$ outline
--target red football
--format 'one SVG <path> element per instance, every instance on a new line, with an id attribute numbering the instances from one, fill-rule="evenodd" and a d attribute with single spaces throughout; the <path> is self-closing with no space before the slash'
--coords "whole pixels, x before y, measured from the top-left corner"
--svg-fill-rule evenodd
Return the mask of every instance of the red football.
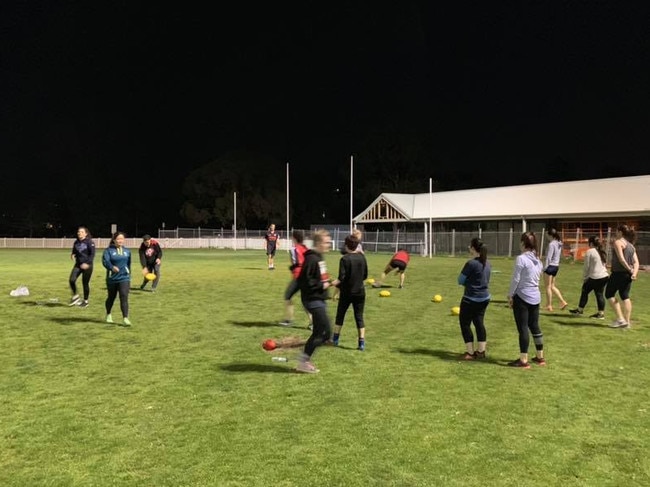
<path id="1" fill-rule="evenodd" d="M 271 339 L 267 339 L 262 343 L 262 347 L 266 350 L 268 351 L 273 350 L 277 347 L 277 345 L 275 341 Z"/>

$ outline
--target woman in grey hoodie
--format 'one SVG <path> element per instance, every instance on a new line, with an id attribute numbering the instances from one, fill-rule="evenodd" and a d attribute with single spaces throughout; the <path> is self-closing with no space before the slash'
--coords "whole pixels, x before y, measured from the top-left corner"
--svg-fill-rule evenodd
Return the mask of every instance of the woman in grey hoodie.
<path id="1" fill-rule="evenodd" d="M 541 295 L 539 287 L 539 282 L 543 266 L 538 257 L 538 246 L 535 234 L 531 232 L 524 232 L 521 237 L 522 252 L 516 259 L 508 294 L 509 304 L 513 311 L 519 337 L 519 347 L 520 355 L 518 359 L 508 363 L 511 367 L 529 368 L 528 351 L 531 333 L 535 344 L 536 354 L 532 361 L 541 366 L 546 365 L 543 349 L 543 335 L 539 323 L 539 309 L 541 301 Z"/>

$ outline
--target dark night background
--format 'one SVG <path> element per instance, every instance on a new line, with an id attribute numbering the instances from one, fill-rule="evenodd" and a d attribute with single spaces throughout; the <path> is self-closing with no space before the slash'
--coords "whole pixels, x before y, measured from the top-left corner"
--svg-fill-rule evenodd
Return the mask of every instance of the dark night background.
<path id="1" fill-rule="evenodd" d="M 355 157 L 355 215 L 382 192 L 427 192 L 430 177 L 438 190 L 445 190 L 647 174 L 650 149 L 650 17 L 647 2 L 465 2 L 449 5 L 438 2 L 349 3 L 300 1 L 201 7 L 189 3 L 147 4 L 136 2 L 33 2 L 3 2 L 0 8 L 0 141 L 1 157 L 0 236 L 72 236 L 78 225 L 87 225 L 96 236 L 108 235 L 111 222 L 131 234 L 154 233 L 161 226 L 231 226 L 233 191 L 238 191 L 238 226 L 261 229 L 271 220 L 284 224 L 286 163 L 290 164 L 292 226 L 348 222 L 350 155 Z"/>

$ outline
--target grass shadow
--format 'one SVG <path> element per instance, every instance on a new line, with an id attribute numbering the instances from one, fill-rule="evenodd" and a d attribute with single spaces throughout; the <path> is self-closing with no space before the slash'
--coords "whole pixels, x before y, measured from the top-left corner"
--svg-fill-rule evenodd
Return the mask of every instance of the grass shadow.
<path id="1" fill-rule="evenodd" d="M 502 363 L 507 363 L 500 360 L 493 359 L 488 354 L 485 359 L 471 360 L 464 360 L 463 357 L 464 353 L 451 352 L 446 350 L 419 348 L 414 349 L 396 349 L 396 351 L 400 353 L 425 355 L 437 358 L 446 361 L 461 362 L 478 363 L 498 365 L 502 365 Z"/>
<path id="2" fill-rule="evenodd" d="M 93 319 L 81 316 L 76 317 L 51 317 L 50 321 L 60 325 L 88 324 L 100 324 L 110 326 L 115 326 L 116 324 L 107 323 L 102 319 Z"/>
<path id="3" fill-rule="evenodd" d="M 56 307 L 65 307 L 69 306 L 65 303 L 56 301 L 44 300 L 31 300 L 27 301 L 21 301 L 20 304 L 28 306 L 39 306 L 51 308 Z"/>
<path id="4" fill-rule="evenodd" d="M 246 363 L 235 363 L 233 364 L 228 364 L 219 366 L 220 369 L 226 372 L 247 373 L 245 372 L 266 373 L 286 373 L 295 374 L 296 372 L 294 369 L 286 366 L 276 365 L 273 364 L 269 365 Z"/>
<path id="5" fill-rule="evenodd" d="M 607 328 L 606 320 L 599 320 L 583 321 L 579 318 L 570 318 L 569 320 L 551 319 L 550 323 L 561 326 L 578 327 L 586 327 L 603 328 Z"/>
<path id="6" fill-rule="evenodd" d="M 232 325 L 248 328 L 259 327 L 265 328 L 270 327 L 282 327 L 277 322 L 255 321 L 239 321 L 229 320 L 228 323 Z"/>

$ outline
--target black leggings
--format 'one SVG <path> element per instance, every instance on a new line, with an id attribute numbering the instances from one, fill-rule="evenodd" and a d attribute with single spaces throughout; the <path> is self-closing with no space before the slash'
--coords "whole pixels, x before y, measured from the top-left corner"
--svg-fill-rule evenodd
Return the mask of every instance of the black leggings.
<path id="1" fill-rule="evenodd" d="M 513 296 L 513 312 L 519 336 L 519 345 L 520 353 L 528 353 L 529 343 L 530 340 L 529 333 L 532 334 L 536 350 L 540 351 L 543 350 L 543 335 L 539 323 L 539 304 L 529 304 L 522 300 L 518 295 Z"/>
<path id="2" fill-rule="evenodd" d="M 308 312 L 312 315 L 313 325 L 312 332 L 305 345 L 303 350 L 305 354 L 311 357 L 316 348 L 324 344 L 331 336 L 331 327 L 329 318 L 327 314 L 327 308 L 323 306 L 312 307 L 308 306 L 303 303 Z"/>
<path id="3" fill-rule="evenodd" d="M 478 302 L 463 298 L 460 304 L 459 322 L 462 335 L 465 343 L 473 343 L 474 339 L 471 327 L 471 324 L 474 323 L 478 342 L 486 342 L 486 329 L 484 325 L 484 317 L 489 300 Z"/>
<path id="4" fill-rule="evenodd" d="M 120 306 L 122 314 L 125 318 L 129 316 L 129 310 L 128 297 L 130 289 L 130 281 L 123 281 L 116 283 L 108 283 L 107 286 L 108 295 L 105 304 L 107 314 L 111 314 L 112 307 L 119 292 Z"/>
<path id="5" fill-rule="evenodd" d="M 583 282 L 578 308 L 584 309 L 588 302 L 588 297 L 590 292 L 593 291 L 596 298 L 598 311 L 604 311 L 606 302 L 604 296 L 604 290 L 609 278 L 608 276 L 600 279 L 593 279 L 589 278 Z"/>
<path id="6" fill-rule="evenodd" d="M 335 321 L 335 324 L 339 326 L 343 326 L 346 313 L 351 304 L 353 308 L 355 322 L 358 329 L 365 328 L 363 316 L 365 304 L 365 295 L 357 295 L 353 296 L 341 293 L 338 303 Z"/>
<path id="7" fill-rule="evenodd" d="M 74 295 L 77 295 L 77 289 L 76 282 L 80 274 L 82 277 L 83 299 L 87 301 L 89 299 L 90 287 L 89 285 L 93 271 L 93 267 L 90 263 L 88 269 L 84 270 L 75 265 L 72 270 L 69 279 L 69 284 L 72 291 Z"/>

